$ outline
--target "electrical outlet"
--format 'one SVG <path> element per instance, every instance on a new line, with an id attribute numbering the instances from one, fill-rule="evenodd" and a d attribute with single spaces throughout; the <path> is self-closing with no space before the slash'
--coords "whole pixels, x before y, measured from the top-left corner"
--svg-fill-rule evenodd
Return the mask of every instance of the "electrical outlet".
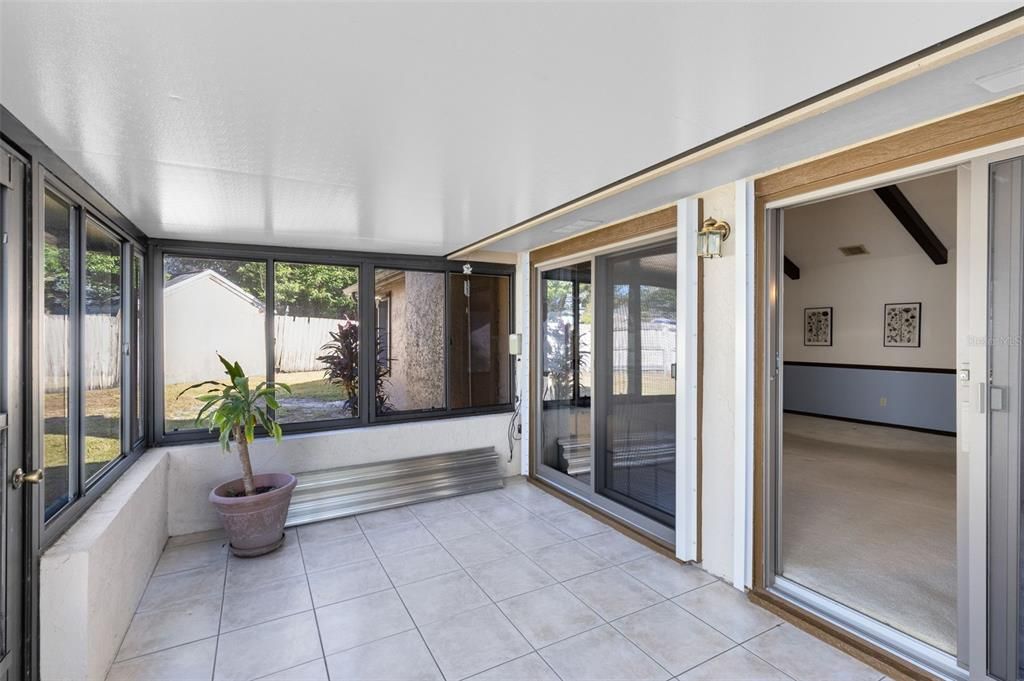
<path id="1" fill-rule="evenodd" d="M 886 407 L 887 405 L 887 397 L 881 397 L 880 400 L 880 406 L 882 407 Z"/>

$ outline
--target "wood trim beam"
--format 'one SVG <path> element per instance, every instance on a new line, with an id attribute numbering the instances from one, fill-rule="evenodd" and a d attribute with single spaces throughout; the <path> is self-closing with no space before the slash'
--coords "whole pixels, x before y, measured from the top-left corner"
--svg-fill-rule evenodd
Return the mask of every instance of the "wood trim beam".
<path id="1" fill-rule="evenodd" d="M 898 186 L 893 184 L 873 189 L 875 193 L 923 250 L 936 265 L 945 265 L 948 261 L 948 251 L 946 247 Z"/>
<path id="2" fill-rule="evenodd" d="M 758 178 L 755 183 L 755 195 L 772 201 L 873 176 L 990 145 L 1024 137 L 1024 95 L 1017 95 L 994 103 L 850 148 Z"/>
<path id="3" fill-rule="evenodd" d="M 591 231 L 532 251 L 530 257 L 532 265 L 587 252 L 614 245 L 621 242 L 673 228 L 677 225 L 676 205 L 672 205 L 667 207 L 616 223 L 601 227 Z"/>
<path id="4" fill-rule="evenodd" d="M 784 272 L 787 277 L 792 280 L 800 280 L 800 269 L 792 260 L 784 256 Z"/>

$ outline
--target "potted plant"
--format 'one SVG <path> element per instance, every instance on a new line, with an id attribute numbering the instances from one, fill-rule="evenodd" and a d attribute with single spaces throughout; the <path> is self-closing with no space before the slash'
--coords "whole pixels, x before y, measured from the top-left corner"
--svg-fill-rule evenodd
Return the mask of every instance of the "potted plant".
<path id="1" fill-rule="evenodd" d="M 211 491 L 209 498 L 219 514 L 230 541 L 231 549 L 235 556 L 248 557 L 266 554 L 280 547 L 284 540 L 284 525 L 296 478 L 288 473 L 253 474 L 249 452 L 256 426 L 260 425 L 277 441 L 281 441 L 282 429 L 268 411 L 279 408 L 275 395 L 277 387 L 291 394 L 291 388 L 285 384 L 262 382 L 253 388 L 238 362 L 232 363 L 218 354 L 230 382 L 205 381 L 186 388 L 182 393 L 205 386 L 214 386 L 195 399 L 203 403 L 195 423 L 219 430 L 219 441 L 225 451 L 230 451 L 230 442 L 234 440 L 241 466 L 242 477 L 219 485 Z"/>

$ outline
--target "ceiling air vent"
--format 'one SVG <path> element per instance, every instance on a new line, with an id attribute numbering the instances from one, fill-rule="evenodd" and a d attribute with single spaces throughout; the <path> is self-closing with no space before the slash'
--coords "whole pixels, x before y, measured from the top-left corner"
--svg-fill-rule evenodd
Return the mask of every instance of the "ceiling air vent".
<path id="1" fill-rule="evenodd" d="M 869 253 L 869 252 L 864 245 L 860 244 L 861 245 L 853 245 L 840 247 L 839 249 L 842 254 L 847 257 L 854 256 L 865 255 Z"/>
<path id="2" fill-rule="evenodd" d="M 552 233 L 561 234 L 568 234 L 587 230 L 598 226 L 602 224 L 600 220 L 580 219 L 571 223 L 552 229 Z"/>

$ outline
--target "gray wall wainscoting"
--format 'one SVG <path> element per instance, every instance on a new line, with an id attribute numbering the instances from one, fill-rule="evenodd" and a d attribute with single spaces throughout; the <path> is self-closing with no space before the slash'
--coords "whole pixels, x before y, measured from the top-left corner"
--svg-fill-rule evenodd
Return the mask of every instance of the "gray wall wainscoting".
<path id="1" fill-rule="evenodd" d="M 953 369 L 920 370 L 897 367 L 788 363 L 784 365 L 783 410 L 895 426 L 944 432 L 952 434 L 956 432 L 956 375 Z"/>

